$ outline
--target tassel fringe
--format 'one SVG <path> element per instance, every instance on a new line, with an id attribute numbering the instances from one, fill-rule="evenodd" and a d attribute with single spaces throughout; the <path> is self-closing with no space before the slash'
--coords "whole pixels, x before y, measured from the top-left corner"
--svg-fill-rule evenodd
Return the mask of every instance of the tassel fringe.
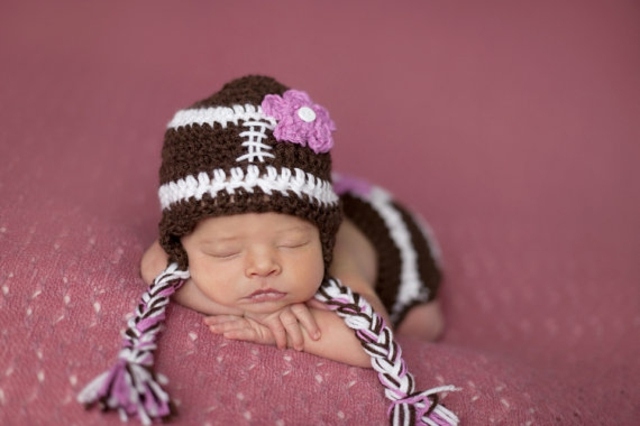
<path id="1" fill-rule="evenodd" d="M 457 425 L 460 421 L 455 414 L 439 403 L 438 392 L 458 390 L 453 386 L 443 386 L 421 392 L 415 392 L 415 384 L 413 376 L 409 373 L 402 357 L 402 351 L 395 341 L 391 330 L 365 299 L 335 279 L 326 279 L 315 297 L 337 313 L 355 333 L 366 353 L 371 356 L 371 363 L 385 389 L 385 396 L 392 401 L 388 411 L 390 424 L 394 426 L 424 425 L 433 426 L 444 426 Z"/>
<path id="2" fill-rule="evenodd" d="M 111 369 L 101 374 L 88 384 L 78 395 L 77 400 L 89 408 L 98 404 L 103 411 L 113 410 L 118 412 L 123 421 L 131 417 L 138 417 L 144 425 L 150 425 L 153 419 L 169 417 L 173 411 L 169 396 L 161 385 L 167 382 L 166 378 L 153 372 L 154 352 L 156 348 L 156 339 L 161 330 L 165 315 L 165 311 L 171 296 L 189 276 L 188 272 L 179 270 L 177 264 L 173 263 L 161 274 L 157 277 L 142 298 L 136 310 L 135 316 L 129 320 L 127 329 L 123 335 L 124 341 L 116 363 Z"/>

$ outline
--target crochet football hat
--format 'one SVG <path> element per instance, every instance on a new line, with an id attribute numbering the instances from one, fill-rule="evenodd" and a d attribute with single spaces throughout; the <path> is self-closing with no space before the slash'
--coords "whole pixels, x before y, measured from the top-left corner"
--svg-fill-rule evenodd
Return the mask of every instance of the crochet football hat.
<path id="1" fill-rule="evenodd" d="M 341 220 L 341 211 L 338 197 L 332 188 L 330 150 L 333 145 L 331 133 L 336 128 L 325 108 L 312 102 L 306 93 L 289 89 L 272 78 L 261 76 L 247 76 L 228 83 L 220 91 L 184 110 L 178 111 L 167 127 L 163 148 L 159 195 L 162 209 L 162 219 L 160 225 L 160 244 L 169 255 L 183 270 L 188 264 L 187 256 L 180 242 L 180 238 L 192 232 L 197 223 L 204 218 L 244 213 L 276 212 L 296 216 L 311 222 L 319 229 L 326 267 L 330 262 L 336 233 Z"/>
<path id="2" fill-rule="evenodd" d="M 166 380 L 154 372 L 154 353 L 170 299 L 189 276 L 187 256 L 180 239 L 193 231 L 198 222 L 205 218 L 245 213 L 274 212 L 297 216 L 314 224 L 319 230 L 325 266 L 328 271 L 336 236 L 341 220 L 341 203 L 332 186 L 330 149 L 334 146 L 331 133 L 336 129 L 325 108 L 312 102 L 306 93 L 288 88 L 269 77 L 247 76 L 228 83 L 218 92 L 186 109 L 178 111 L 168 125 L 163 144 L 159 196 L 163 216 L 159 225 L 160 243 L 169 256 L 169 264 L 144 293 L 123 335 L 123 344 L 115 365 L 88 384 L 78 396 L 78 400 L 87 406 L 99 404 L 103 410 L 117 410 L 122 418 L 137 417 L 147 426 L 153 420 L 169 417 L 173 411 L 169 396 L 162 386 Z M 386 389 L 385 395 L 392 400 L 388 415 L 392 424 L 457 424 L 457 417 L 438 403 L 437 391 L 454 389 L 446 386 L 422 392 L 415 392 L 415 383 L 402 358 L 402 352 L 393 338 L 393 333 L 367 301 L 336 280 L 327 275 L 315 297 L 337 313 L 354 332 L 365 350 L 372 358 L 372 365 Z"/>

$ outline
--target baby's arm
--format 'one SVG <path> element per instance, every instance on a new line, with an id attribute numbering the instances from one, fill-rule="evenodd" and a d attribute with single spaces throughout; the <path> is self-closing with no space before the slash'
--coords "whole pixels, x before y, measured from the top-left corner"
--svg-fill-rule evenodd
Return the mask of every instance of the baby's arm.
<path id="1" fill-rule="evenodd" d="M 303 340 L 303 345 L 298 348 L 294 347 L 288 338 L 287 346 L 299 350 L 329 359 L 364 368 L 371 368 L 370 358 L 364 351 L 360 343 L 352 330 L 348 328 L 341 318 L 335 313 L 325 309 L 321 303 L 316 301 L 309 301 L 309 310 L 321 332 L 321 338 L 313 339 L 304 327 L 301 327 Z M 205 323 L 209 326 L 212 332 L 223 335 L 227 338 L 262 344 L 275 345 L 275 339 L 269 327 L 263 324 L 264 319 L 260 318 L 225 316 L 214 316 L 205 319 Z"/>
<path id="2" fill-rule="evenodd" d="M 322 333 L 322 337 L 316 341 L 305 337 L 305 344 L 304 351 L 318 356 L 345 363 L 351 365 L 364 368 L 371 368 L 371 357 L 365 353 L 360 342 L 356 337 L 354 332 L 350 329 L 338 315 L 331 311 L 323 309 L 316 309 L 312 308 L 311 310 Z"/>
<path id="3" fill-rule="evenodd" d="M 301 347 L 291 342 L 292 333 L 287 333 L 287 347 L 311 353 L 315 355 L 355 366 L 366 368 L 371 368 L 371 359 L 364 351 L 354 333 L 337 314 L 329 310 L 319 301 L 312 299 L 306 303 L 308 309 L 321 333 L 321 337 L 317 339 L 311 338 L 306 327 L 301 327 Z M 213 316 L 205 319 L 205 324 L 209 325 L 211 331 L 230 339 L 270 345 L 277 345 L 268 323 L 268 316 L 253 317 L 245 315 L 244 317 L 232 316 Z M 371 304 L 375 311 L 383 316 L 388 325 L 388 315 L 380 300 L 367 283 L 355 275 L 343 275 L 343 284 L 347 284 L 361 295 Z"/>

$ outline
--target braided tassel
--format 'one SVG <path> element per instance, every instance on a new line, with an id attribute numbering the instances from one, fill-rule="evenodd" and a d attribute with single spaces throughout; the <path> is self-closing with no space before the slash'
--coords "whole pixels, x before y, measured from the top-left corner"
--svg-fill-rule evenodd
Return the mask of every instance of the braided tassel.
<path id="1" fill-rule="evenodd" d="M 415 392 L 415 384 L 413 376 L 409 373 L 402 357 L 402 351 L 393 338 L 393 334 L 390 328 L 386 326 L 382 317 L 374 312 L 372 307 L 363 297 L 341 284 L 339 280 L 329 278 L 324 281 L 315 297 L 337 313 L 345 322 L 348 327 L 354 330 L 366 353 L 371 356 L 371 363 L 385 389 L 385 396 L 392 401 L 388 414 L 391 425 L 396 426 L 422 425 L 437 426 L 457 425 L 459 421 L 457 416 L 438 402 L 438 392 L 456 390 L 455 386 L 444 386 L 421 392 Z"/>
<path id="2" fill-rule="evenodd" d="M 98 376 L 83 389 L 78 396 L 78 401 L 90 407 L 98 403 L 104 411 L 117 409 L 123 422 L 131 416 L 136 416 L 146 425 L 150 425 L 153 418 L 163 418 L 171 415 L 170 398 L 160 385 L 166 383 L 166 378 L 153 372 L 153 352 L 157 347 L 156 340 L 165 318 L 165 310 L 173 294 L 189 276 L 188 272 L 179 270 L 177 264 L 173 263 L 157 277 L 142 297 L 134 316 L 128 321 L 127 328 L 123 335 L 123 344 L 118 356 L 117 363 L 109 370 Z"/>

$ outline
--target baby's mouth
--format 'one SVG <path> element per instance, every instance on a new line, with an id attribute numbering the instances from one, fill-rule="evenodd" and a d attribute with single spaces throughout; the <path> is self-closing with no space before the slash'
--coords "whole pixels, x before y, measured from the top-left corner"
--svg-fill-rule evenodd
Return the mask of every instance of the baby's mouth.
<path id="1" fill-rule="evenodd" d="M 276 301 L 281 299 L 286 296 L 286 293 L 281 292 L 273 289 L 261 289 L 255 291 L 250 295 L 246 298 L 253 302 L 258 302 Z"/>

